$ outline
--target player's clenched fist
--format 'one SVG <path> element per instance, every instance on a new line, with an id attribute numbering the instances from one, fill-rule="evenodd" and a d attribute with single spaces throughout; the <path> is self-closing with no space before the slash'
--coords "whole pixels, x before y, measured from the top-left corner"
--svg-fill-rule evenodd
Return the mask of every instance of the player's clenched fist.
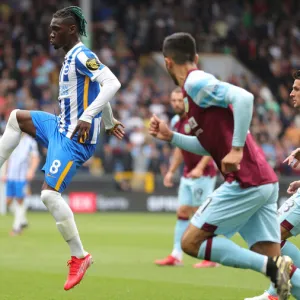
<path id="1" fill-rule="evenodd" d="M 282 162 L 285 163 L 289 163 L 287 164 L 293 167 L 293 168 L 297 168 L 300 162 L 300 148 L 295 149 L 297 150 L 292 151 L 292 153 Z"/>
<path id="2" fill-rule="evenodd" d="M 240 170 L 240 164 L 243 157 L 243 148 L 235 148 L 235 147 L 231 149 L 231 151 L 222 159 L 221 168 L 223 173 L 225 174 L 233 172 Z"/>
<path id="3" fill-rule="evenodd" d="M 173 133 L 169 128 L 165 122 L 160 119 L 155 115 L 154 114 L 150 120 L 149 134 L 161 140 L 168 141 L 169 143 L 172 139 L 173 135 Z"/>

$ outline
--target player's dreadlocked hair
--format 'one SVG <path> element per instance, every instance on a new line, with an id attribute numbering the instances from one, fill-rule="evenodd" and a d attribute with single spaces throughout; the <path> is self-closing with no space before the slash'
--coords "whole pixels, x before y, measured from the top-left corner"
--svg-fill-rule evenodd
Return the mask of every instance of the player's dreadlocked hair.
<path id="1" fill-rule="evenodd" d="M 73 18 L 75 22 L 77 25 L 79 32 L 80 35 L 87 36 L 86 31 L 86 25 L 87 23 L 82 12 L 82 10 L 80 7 L 74 6 L 70 6 L 68 7 L 67 7 L 57 11 L 53 16 L 53 17 L 58 18 Z"/>

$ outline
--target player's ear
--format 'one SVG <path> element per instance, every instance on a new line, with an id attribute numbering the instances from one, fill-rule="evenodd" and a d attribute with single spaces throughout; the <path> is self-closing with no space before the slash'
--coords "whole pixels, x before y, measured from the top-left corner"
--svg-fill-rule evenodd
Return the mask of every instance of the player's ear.
<path id="1" fill-rule="evenodd" d="M 199 61 L 199 56 L 200 55 L 196 54 L 194 59 L 194 63 L 197 65 Z"/>
<path id="2" fill-rule="evenodd" d="M 172 67 L 173 63 L 173 62 L 170 58 L 166 57 L 163 59 L 165 60 L 165 64 L 168 70 L 169 69 Z"/>
<path id="3" fill-rule="evenodd" d="M 69 28 L 69 32 L 70 34 L 74 34 L 76 30 L 76 25 L 70 25 Z"/>

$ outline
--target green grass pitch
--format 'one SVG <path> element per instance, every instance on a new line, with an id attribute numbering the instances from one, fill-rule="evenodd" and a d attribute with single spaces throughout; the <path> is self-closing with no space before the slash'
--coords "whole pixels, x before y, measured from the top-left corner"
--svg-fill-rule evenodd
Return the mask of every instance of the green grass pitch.
<path id="1" fill-rule="evenodd" d="M 197 260 L 184 256 L 184 267 L 158 267 L 153 264 L 154 259 L 161 258 L 170 253 L 172 244 L 175 215 L 129 214 L 100 213 L 93 215 L 77 215 L 76 219 L 85 248 L 92 254 L 95 262 L 88 271 L 82 283 L 66 293 L 63 288 L 67 273 L 66 263 L 69 258 L 69 249 L 57 231 L 52 217 L 47 213 L 30 213 L 29 218 L 30 226 L 21 237 L 10 237 L 8 233 L 11 227 L 12 220 L 11 216 L 0 217 L 0 300 L 146 300 L 235 300 L 260 294 L 268 285 L 268 280 L 261 275 L 252 271 L 222 267 L 215 269 L 200 270 L 191 268 Z M 240 245 L 245 245 L 237 235 L 235 239 Z"/>

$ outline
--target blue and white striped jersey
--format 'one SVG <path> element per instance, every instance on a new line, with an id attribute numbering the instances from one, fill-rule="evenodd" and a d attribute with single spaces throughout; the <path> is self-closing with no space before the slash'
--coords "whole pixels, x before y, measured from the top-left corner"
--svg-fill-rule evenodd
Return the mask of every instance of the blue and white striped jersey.
<path id="1" fill-rule="evenodd" d="M 193 100 L 199 107 L 206 108 L 212 106 L 227 107 L 230 103 L 226 96 L 229 89 L 232 85 L 226 82 L 221 81 L 211 74 L 199 70 L 195 70 L 189 74 L 184 84 L 184 89 L 186 92 Z"/>
<path id="2" fill-rule="evenodd" d="M 19 144 L 12 153 L 7 163 L 7 180 L 13 180 L 22 181 L 26 180 L 26 176 L 29 168 L 32 156 L 39 156 L 38 147 L 37 142 L 33 138 L 26 134 L 24 134 L 21 139 Z"/>
<path id="3" fill-rule="evenodd" d="M 99 62 L 99 60 L 97 56 L 81 42 L 78 42 L 66 55 L 60 72 L 59 81 L 59 96 L 58 98 L 61 111 L 59 117 L 59 131 L 67 137 L 70 138 L 76 126 L 79 119 L 87 107 L 93 102 L 100 92 L 100 84 L 95 80 L 105 66 Z M 93 120 L 92 122 L 88 140 L 86 140 L 85 144 L 96 144 L 98 136 L 100 132 L 101 114 L 100 112 Z M 77 139 L 77 133 L 73 140 Z"/>

